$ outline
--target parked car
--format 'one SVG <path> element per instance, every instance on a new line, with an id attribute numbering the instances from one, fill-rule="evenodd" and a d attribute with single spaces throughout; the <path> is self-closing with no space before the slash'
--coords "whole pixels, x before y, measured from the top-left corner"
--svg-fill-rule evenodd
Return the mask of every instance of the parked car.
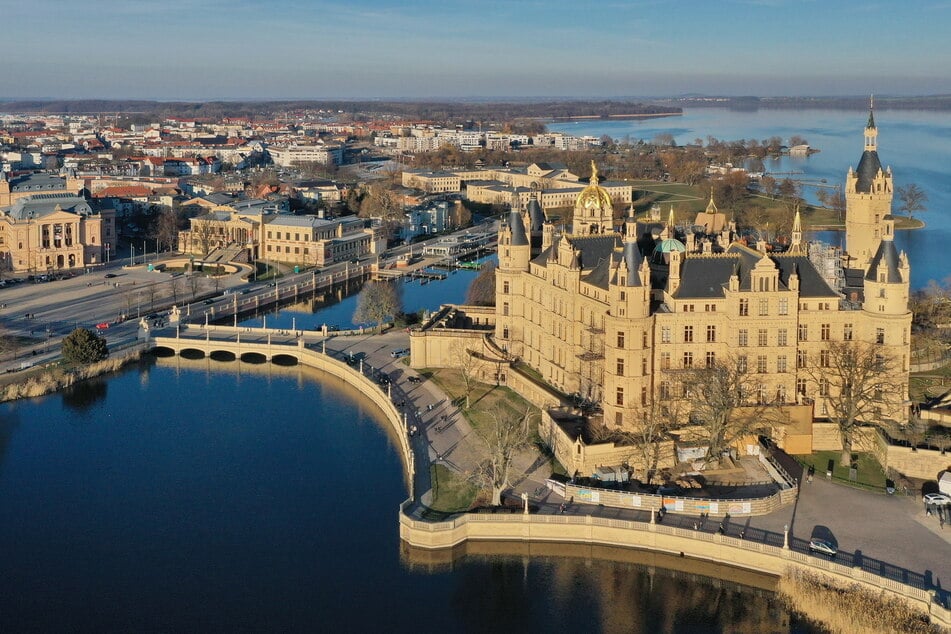
<path id="1" fill-rule="evenodd" d="M 419 384 L 423 382 L 423 378 L 419 376 L 409 376 L 408 379 L 409 382 L 415 384 Z"/>
<path id="2" fill-rule="evenodd" d="M 399 348 L 391 351 L 391 358 L 398 359 L 403 357 L 409 355 L 410 351 L 408 348 Z"/>
<path id="3" fill-rule="evenodd" d="M 109 279 L 111 279 L 117 277 L 117 275 L 113 273 L 108 273 L 104 275 L 104 278 Z"/>
<path id="4" fill-rule="evenodd" d="M 942 506 L 951 505 L 951 497 L 941 493 L 930 493 L 924 495 L 922 499 L 925 504 L 930 505 Z"/>
<path id="5" fill-rule="evenodd" d="M 830 557 L 835 557 L 837 553 L 837 546 L 830 541 L 824 539 L 814 538 L 809 541 L 809 551 L 826 555 Z"/>

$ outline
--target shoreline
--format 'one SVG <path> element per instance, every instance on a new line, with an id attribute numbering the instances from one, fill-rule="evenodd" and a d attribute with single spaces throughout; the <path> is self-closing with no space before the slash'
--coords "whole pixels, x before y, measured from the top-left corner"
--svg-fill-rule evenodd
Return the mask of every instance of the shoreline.
<path id="1" fill-rule="evenodd" d="M 554 122 L 583 121 L 600 120 L 623 120 L 628 119 L 659 118 L 677 116 L 683 116 L 683 112 L 668 112 L 664 113 L 623 114 L 601 115 L 579 115 L 556 117 L 542 117 L 538 120 Z"/>

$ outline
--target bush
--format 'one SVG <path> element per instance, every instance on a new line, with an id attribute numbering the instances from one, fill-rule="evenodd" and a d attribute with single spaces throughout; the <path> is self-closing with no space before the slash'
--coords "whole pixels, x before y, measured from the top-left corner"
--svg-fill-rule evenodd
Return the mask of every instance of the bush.
<path id="1" fill-rule="evenodd" d="M 105 339 L 89 329 L 83 328 L 78 328 L 64 338 L 62 345 L 62 356 L 66 362 L 77 365 L 86 365 L 104 360 L 108 355 L 108 349 Z"/>

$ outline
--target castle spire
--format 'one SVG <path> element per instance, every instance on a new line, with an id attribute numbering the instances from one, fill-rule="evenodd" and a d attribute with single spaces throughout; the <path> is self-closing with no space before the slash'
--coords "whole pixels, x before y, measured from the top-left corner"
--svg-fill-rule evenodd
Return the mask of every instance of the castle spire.
<path id="1" fill-rule="evenodd" d="M 791 242 L 789 252 L 797 254 L 804 254 L 805 250 L 802 244 L 802 235 L 801 218 L 799 206 L 797 205 L 792 227 L 791 236 Z"/>
<path id="2" fill-rule="evenodd" d="M 590 179 L 590 184 L 597 186 L 599 182 L 598 175 L 598 171 L 594 160 L 592 158 L 591 165 L 592 173 Z"/>
<path id="3" fill-rule="evenodd" d="M 870 104 L 869 115 L 865 131 L 865 151 L 877 151 L 877 128 L 874 119 L 874 97 L 870 95 Z"/>

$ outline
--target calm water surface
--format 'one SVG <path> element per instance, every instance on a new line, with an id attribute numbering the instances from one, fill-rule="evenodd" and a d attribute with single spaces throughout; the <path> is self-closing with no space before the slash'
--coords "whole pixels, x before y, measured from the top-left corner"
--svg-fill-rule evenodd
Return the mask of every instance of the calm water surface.
<path id="1" fill-rule="evenodd" d="M 314 370 L 174 359 L 149 363 L 65 394 L 0 406 L 0 542 L 6 546 L 0 564 L 0 631 L 255 631 L 540 631 L 722 632 L 746 625 L 752 631 L 809 631 L 777 606 L 767 593 L 653 570 L 636 562 L 593 559 L 590 549 L 566 549 L 553 555 L 530 558 L 483 553 L 436 567 L 421 566 L 419 556 L 401 557 L 396 510 L 406 493 L 398 452 L 374 410 L 353 389 Z"/>
<path id="2" fill-rule="evenodd" d="M 672 134 L 679 145 L 712 136 L 722 140 L 753 139 L 762 140 L 776 135 L 787 141 L 792 135 L 804 136 L 819 153 L 803 158 L 784 157 L 775 161 L 766 161 L 766 170 L 773 172 L 804 172 L 791 178 L 834 185 L 844 183 L 848 166 L 856 167 L 864 148 L 863 133 L 868 111 L 816 110 L 775 110 L 737 111 L 715 108 L 687 109 L 683 116 L 644 120 L 592 121 L 549 124 L 548 129 L 578 135 L 608 135 L 617 139 L 650 140 L 662 133 Z M 942 280 L 951 275 L 951 266 L 943 254 L 951 239 L 951 119 L 946 112 L 879 110 L 874 114 L 878 132 L 878 152 L 884 165 L 893 167 L 895 187 L 916 183 L 929 195 L 928 210 L 919 216 L 929 225 L 923 230 L 898 232 L 895 243 L 909 254 L 912 271 L 912 287 L 921 289 L 931 279 Z M 807 185 L 804 189 L 805 197 L 814 202 L 816 189 Z M 839 240 L 839 234 L 825 234 L 820 237 L 827 241 Z"/>

